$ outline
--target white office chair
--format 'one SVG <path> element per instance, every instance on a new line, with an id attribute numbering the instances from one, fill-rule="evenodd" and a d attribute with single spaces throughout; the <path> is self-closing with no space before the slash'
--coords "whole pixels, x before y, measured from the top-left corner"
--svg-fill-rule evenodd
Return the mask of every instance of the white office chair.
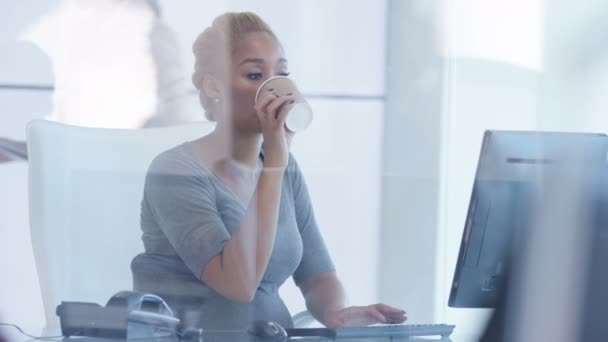
<path id="1" fill-rule="evenodd" d="M 139 221 L 144 179 L 148 167 L 152 159 L 161 152 L 186 141 L 205 135 L 213 129 L 213 124 L 204 122 L 172 127 L 128 130 L 76 127 L 43 120 L 34 120 L 27 125 L 29 164 L 30 228 L 34 254 L 42 295 L 48 331 L 54 331 L 58 326 L 59 320 L 55 313 L 56 306 L 63 301 L 95 302 L 104 305 L 115 292 L 132 289 L 131 261 L 134 256 L 143 251 Z"/>

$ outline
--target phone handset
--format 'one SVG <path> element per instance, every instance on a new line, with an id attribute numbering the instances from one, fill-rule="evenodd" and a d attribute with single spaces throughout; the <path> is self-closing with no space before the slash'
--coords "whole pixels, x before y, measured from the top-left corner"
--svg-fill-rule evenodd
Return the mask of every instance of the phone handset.
<path id="1" fill-rule="evenodd" d="M 128 308 L 128 321 L 127 338 L 143 338 L 151 336 L 158 336 L 158 333 L 163 331 L 167 333 L 175 333 L 180 322 L 166 302 L 160 296 L 150 293 L 126 291 L 122 291 L 115 294 L 107 303 L 106 307 L 120 306 Z"/>

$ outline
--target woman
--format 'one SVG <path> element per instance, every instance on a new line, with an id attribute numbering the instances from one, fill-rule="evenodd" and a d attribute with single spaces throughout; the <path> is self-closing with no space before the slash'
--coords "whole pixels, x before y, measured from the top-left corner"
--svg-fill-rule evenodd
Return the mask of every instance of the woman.
<path id="1" fill-rule="evenodd" d="M 218 123 L 214 132 L 197 140 L 183 144 L 161 154 L 153 161 L 146 179 L 141 218 L 145 251 L 134 259 L 132 265 L 136 290 L 156 292 L 172 298 L 172 305 L 181 311 L 196 315 L 194 324 L 213 329 L 242 329 L 255 319 L 273 320 L 287 327 L 293 326 L 290 315 L 277 290 L 288 277 L 292 276 L 304 295 L 308 309 L 317 320 L 330 327 L 404 322 L 406 312 L 383 304 L 360 307 L 345 307 L 344 291 L 316 224 L 307 189 L 295 159 L 287 151 L 292 134 L 284 126 L 285 118 L 294 101 L 293 95 L 277 96 L 269 92 L 262 95 L 254 106 L 254 96 L 262 81 L 276 75 L 288 75 L 287 61 L 280 43 L 269 27 L 253 13 L 227 13 L 217 18 L 194 42 L 195 68 L 193 83 L 200 92 L 200 99 L 208 117 Z"/>

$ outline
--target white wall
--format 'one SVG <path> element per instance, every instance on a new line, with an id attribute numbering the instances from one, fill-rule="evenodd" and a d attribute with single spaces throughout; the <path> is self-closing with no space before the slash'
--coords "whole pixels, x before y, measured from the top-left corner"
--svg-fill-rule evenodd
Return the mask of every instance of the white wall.
<path id="1" fill-rule="evenodd" d="M 534 0 L 491 1 L 479 0 L 449 0 L 444 2 L 446 7 L 448 24 L 446 28 L 447 39 L 447 51 L 451 56 L 475 58 L 500 62 L 510 64 L 514 64 L 536 70 L 541 70 L 543 63 L 543 53 L 541 46 L 543 39 L 544 0 Z"/>
<path id="2" fill-rule="evenodd" d="M 608 29 L 606 25 L 606 5 L 604 1 L 587 1 L 584 6 L 564 1 L 556 1 L 547 5 L 545 53 L 545 73 L 543 78 L 542 107 L 541 123 L 551 129 L 606 132 L 608 128 L 603 111 L 604 103 L 599 95 L 605 87 L 606 81 L 604 72 L 606 56 L 606 50 L 601 37 Z"/>
<path id="3" fill-rule="evenodd" d="M 390 1 L 387 67 L 387 100 L 383 142 L 383 176 L 381 249 L 379 289 L 382 301 L 406 309 L 409 323 L 428 323 L 434 321 L 437 252 L 439 205 L 439 176 L 443 87 L 444 61 L 441 55 L 441 34 L 437 21 L 440 8 L 438 1 Z"/>
<path id="4" fill-rule="evenodd" d="M 0 16 L 0 48 L 3 52 L 0 56 L 0 83 L 20 83 L 47 84 L 52 82 L 52 74 L 49 60 L 45 60 L 44 53 L 33 45 L 22 40 L 24 32 L 37 20 L 56 7 L 58 0 L 45 1 L 25 0 L 18 3 L 2 2 Z M 7 115 L 3 111 L 2 115 Z"/>
<path id="5" fill-rule="evenodd" d="M 261 0 L 256 2 L 245 0 L 227 0 L 204 2 L 191 0 L 175 3 L 169 0 L 160 0 L 165 20 L 179 35 L 180 52 L 187 70 L 192 70 L 193 60 L 191 45 L 198 34 L 209 25 L 214 17 L 227 11 L 252 11 L 260 15 L 273 29 L 283 44 L 288 58 L 291 75 L 305 93 L 312 93 L 382 95 L 384 91 L 385 17 L 386 5 L 384 1 L 362 0 L 347 1 L 341 0 L 328 2 L 320 0 L 298 1 Z"/>

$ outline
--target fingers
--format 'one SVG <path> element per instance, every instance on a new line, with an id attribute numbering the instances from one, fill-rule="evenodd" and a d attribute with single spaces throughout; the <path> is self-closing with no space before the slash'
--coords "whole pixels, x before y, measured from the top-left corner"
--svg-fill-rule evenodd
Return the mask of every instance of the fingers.
<path id="1" fill-rule="evenodd" d="M 379 323 L 384 324 L 397 324 L 402 323 L 407 319 L 405 316 L 405 311 L 382 304 L 377 304 L 373 305 L 356 307 L 349 307 L 340 311 L 336 317 L 333 317 L 332 322 L 334 325 L 345 326 L 365 326 Z M 342 322 L 338 322 L 337 317 L 341 317 Z"/>
<path id="2" fill-rule="evenodd" d="M 294 95 L 278 96 L 273 93 L 267 93 L 260 97 L 259 101 L 253 106 L 261 120 L 268 120 L 272 121 L 276 120 L 280 123 L 283 123 L 295 100 Z"/>
<path id="3" fill-rule="evenodd" d="M 387 323 L 387 318 L 375 307 L 374 306 L 370 306 L 369 308 L 368 306 L 368 314 L 374 318 L 378 323 Z"/>
<path id="4" fill-rule="evenodd" d="M 393 324 L 397 324 L 402 323 L 407 320 L 407 317 L 405 315 L 401 314 L 394 314 L 392 315 L 385 315 L 387 318 L 387 323 Z"/>
<path id="5" fill-rule="evenodd" d="M 345 320 L 344 318 L 339 316 L 340 315 L 333 315 L 327 319 L 325 323 L 326 326 L 330 328 L 334 328 L 343 327 L 347 325 Z"/>
<path id="6" fill-rule="evenodd" d="M 275 94 L 271 93 L 267 93 L 263 95 L 262 95 L 254 106 L 254 108 L 260 117 L 260 119 L 262 119 L 267 116 L 266 115 L 266 111 L 267 107 L 271 102 L 277 98 Z"/>
<path id="7" fill-rule="evenodd" d="M 395 308 L 385 304 L 380 303 L 374 305 L 387 319 L 388 323 L 400 323 L 404 322 L 407 318 L 405 315 L 406 313 L 405 311 L 397 308 Z"/>
<path id="8" fill-rule="evenodd" d="M 381 303 L 377 303 L 379 304 L 374 304 L 375 307 L 382 312 L 387 313 L 404 314 L 407 312 L 406 311 Z"/>
<path id="9" fill-rule="evenodd" d="M 292 95 L 290 96 L 282 96 L 277 98 L 269 104 L 266 110 L 269 115 L 273 115 L 279 121 L 283 123 L 285 119 L 288 112 L 291 108 L 291 106 L 294 102 L 294 96 Z"/>

